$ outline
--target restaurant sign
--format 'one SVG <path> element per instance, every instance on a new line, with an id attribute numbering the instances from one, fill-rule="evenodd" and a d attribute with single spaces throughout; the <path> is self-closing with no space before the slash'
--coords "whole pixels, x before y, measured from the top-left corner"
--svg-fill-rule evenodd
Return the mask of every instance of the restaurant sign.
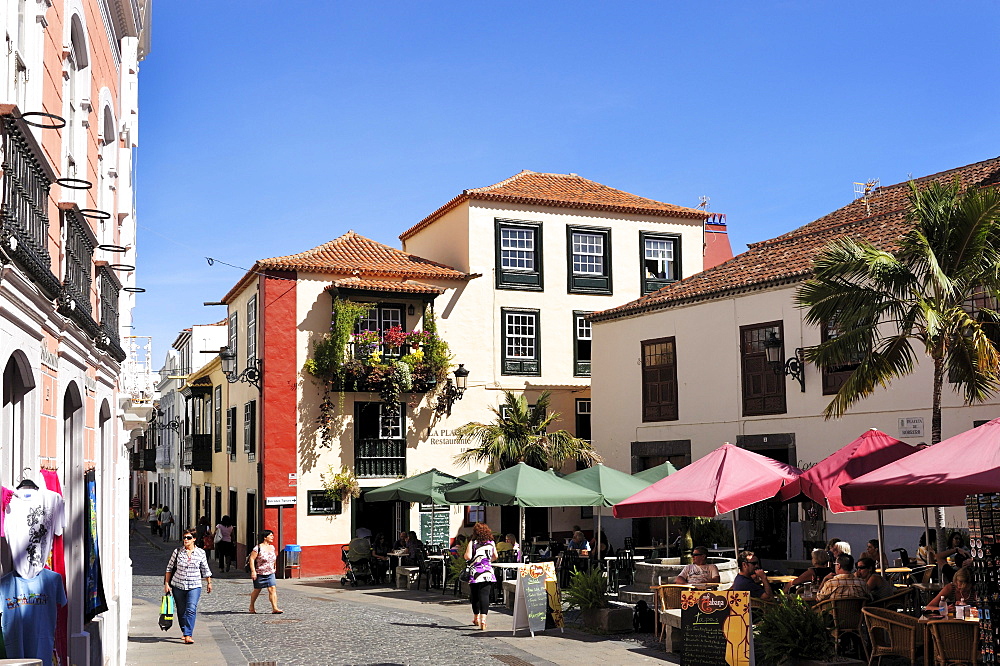
<path id="1" fill-rule="evenodd" d="M 754 661 L 749 600 L 749 591 L 716 591 L 686 590 L 681 593 L 681 615 L 683 635 L 682 665 L 693 666 L 753 666 Z"/>
<path id="2" fill-rule="evenodd" d="M 564 622 L 562 614 L 562 600 L 553 562 L 523 564 L 518 567 L 517 573 L 513 619 L 513 632 L 516 636 L 518 629 L 527 629 L 532 635 L 547 628 L 558 628 L 564 632 Z"/>
<path id="3" fill-rule="evenodd" d="M 898 419 L 899 438 L 907 438 L 924 437 L 924 421 L 922 417 L 907 417 Z"/>

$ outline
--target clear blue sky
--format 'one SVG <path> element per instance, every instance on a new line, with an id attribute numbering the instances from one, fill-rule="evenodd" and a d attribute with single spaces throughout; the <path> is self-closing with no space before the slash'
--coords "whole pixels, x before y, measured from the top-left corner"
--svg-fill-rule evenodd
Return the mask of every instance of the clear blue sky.
<path id="1" fill-rule="evenodd" d="M 995 82 L 1000 4 L 985 1 L 881 3 L 815 2 L 584 2 L 430 3 L 162 0 L 154 2 L 151 53 L 140 66 L 140 145 L 137 157 L 138 285 L 147 289 L 136 305 L 134 335 L 153 335 L 156 367 L 181 328 L 223 319 L 224 309 L 201 306 L 222 297 L 244 271 L 205 262 L 206 255 L 245 268 L 259 258 L 297 253 L 351 230 L 399 248 L 398 234 L 464 189 L 494 183 L 523 169 L 578 174 L 653 199 L 690 206 L 707 194 L 711 210 L 727 214 L 735 253 L 751 242 L 773 237 L 846 204 L 853 197 L 852 182 L 878 178 L 889 184 L 1000 155 L 1000 89 Z"/>

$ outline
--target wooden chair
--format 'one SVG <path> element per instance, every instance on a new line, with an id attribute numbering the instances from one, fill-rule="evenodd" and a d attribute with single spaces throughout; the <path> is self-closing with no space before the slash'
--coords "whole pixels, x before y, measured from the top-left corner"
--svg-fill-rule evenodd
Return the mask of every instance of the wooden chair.
<path id="1" fill-rule="evenodd" d="M 949 664 L 967 664 L 974 666 L 980 658 L 978 646 L 979 632 L 978 622 L 974 622 L 962 620 L 940 620 L 930 622 L 929 626 L 934 652 L 935 664 L 942 666 Z"/>
<path id="2" fill-rule="evenodd" d="M 917 663 L 917 655 L 922 645 L 922 636 L 917 619 L 888 609 L 872 607 L 862 609 L 870 639 L 871 650 L 869 660 L 869 665 L 877 656 L 880 664 L 883 656 L 896 656 L 906 658 L 912 663 Z"/>
<path id="3" fill-rule="evenodd" d="M 665 640 L 665 633 L 668 628 L 661 620 L 661 612 L 671 609 L 677 609 L 681 608 L 681 593 L 686 590 L 691 590 L 696 589 L 692 586 L 676 584 L 663 584 L 649 587 L 655 596 L 655 626 L 654 630 L 657 640 Z"/>
<path id="4" fill-rule="evenodd" d="M 812 609 L 818 613 L 829 612 L 833 619 L 832 633 L 839 652 L 841 638 L 853 637 L 862 648 L 862 652 L 867 652 L 861 636 L 861 627 L 863 618 L 862 609 L 866 600 L 862 598 L 842 598 L 826 600 L 818 603 Z"/>
<path id="5" fill-rule="evenodd" d="M 865 608 L 879 608 L 900 611 L 911 611 L 916 608 L 915 597 L 915 589 L 908 587 L 898 591 L 891 595 L 882 599 L 865 603 Z"/>

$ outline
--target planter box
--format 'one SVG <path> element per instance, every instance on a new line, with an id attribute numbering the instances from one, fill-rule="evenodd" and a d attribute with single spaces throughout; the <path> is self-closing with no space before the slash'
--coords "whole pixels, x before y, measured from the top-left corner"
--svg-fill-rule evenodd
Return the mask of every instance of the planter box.
<path id="1" fill-rule="evenodd" d="M 605 609 L 589 609 L 580 611 L 580 620 L 585 627 L 596 629 L 609 633 L 623 633 L 633 631 L 633 611 L 629 608 L 607 608 Z"/>

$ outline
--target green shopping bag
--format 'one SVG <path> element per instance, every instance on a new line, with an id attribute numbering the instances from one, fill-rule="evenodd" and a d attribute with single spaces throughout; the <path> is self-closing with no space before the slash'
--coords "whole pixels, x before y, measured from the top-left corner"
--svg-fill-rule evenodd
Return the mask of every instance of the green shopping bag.
<path id="1" fill-rule="evenodd" d="M 164 594 L 161 600 L 161 605 L 159 619 L 159 627 L 164 631 L 169 630 L 172 626 L 174 618 L 175 608 L 174 600 L 171 594 Z"/>

